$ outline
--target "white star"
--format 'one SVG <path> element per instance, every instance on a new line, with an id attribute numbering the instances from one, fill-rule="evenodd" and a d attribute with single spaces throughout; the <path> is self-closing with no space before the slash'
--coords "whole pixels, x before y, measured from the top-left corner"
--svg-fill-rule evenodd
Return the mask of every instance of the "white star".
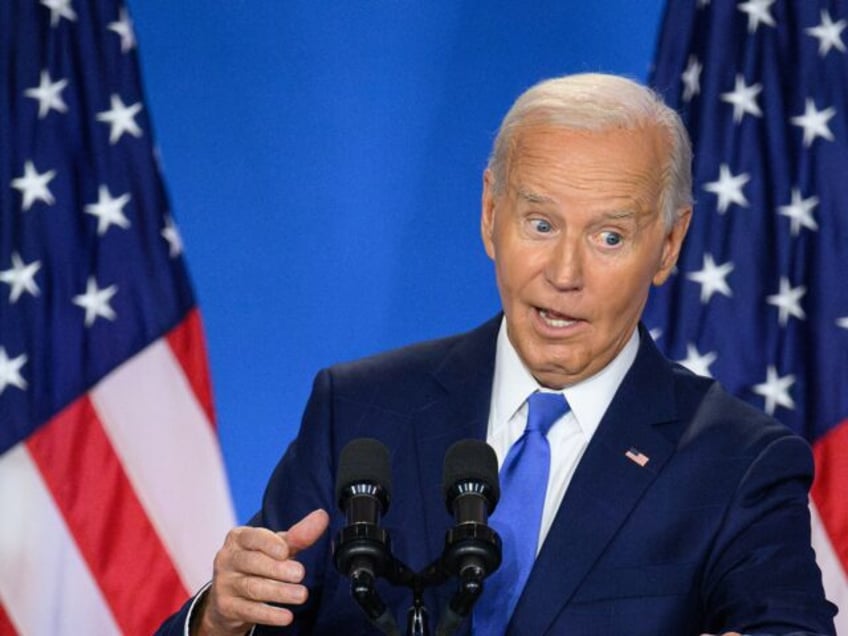
<path id="1" fill-rule="evenodd" d="M 39 289 L 33 277 L 41 267 L 40 261 L 34 261 L 26 265 L 17 252 L 13 252 L 11 257 L 12 263 L 11 269 L 0 271 L 0 281 L 10 285 L 10 294 L 9 299 L 11 303 L 16 303 L 21 295 L 25 291 L 34 296 L 39 295 Z"/>
<path id="2" fill-rule="evenodd" d="M 794 409 L 795 405 L 793 400 L 789 394 L 789 388 L 795 383 L 795 378 L 792 374 L 782 377 L 778 376 L 776 369 L 773 365 L 769 365 L 767 371 L 767 378 L 765 382 L 754 386 L 753 391 L 765 398 L 765 410 L 769 415 L 773 415 L 777 405 L 790 409 Z"/>
<path id="3" fill-rule="evenodd" d="M 73 297 L 73 303 L 85 309 L 85 325 L 89 328 L 99 316 L 110 320 L 115 320 L 116 315 L 109 303 L 110 299 L 114 296 L 117 291 L 117 285 L 112 285 L 102 289 L 98 287 L 94 277 L 90 276 L 87 282 L 86 293 Z"/>
<path id="4" fill-rule="evenodd" d="M 829 141 L 834 141 L 834 136 L 828 126 L 828 121 L 836 114 L 836 110 L 832 106 L 821 111 L 817 110 L 814 102 L 811 98 L 807 98 L 805 102 L 805 114 L 790 118 L 793 125 L 801 126 L 804 130 L 803 142 L 805 147 L 809 147 L 817 137 L 821 137 Z"/>
<path id="5" fill-rule="evenodd" d="M 115 144 L 125 132 L 130 134 L 135 137 L 140 137 L 143 133 L 133 118 L 142 108 L 142 104 L 138 102 L 130 106 L 126 106 L 118 95 L 112 93 L 111 98 L 111 109 L 97 114 L 96 120 L 108 123 L 111 127 L 110 136 L 110 144 Z"/>
<path id="6" fill-rule="evenodd" d="M 20 373 L 20 369 L 27 361 L 27 356 L 23 354 L 15 358 L 9 358 L 4 347 L 0 346 L 0 396 L 4 391 L 7 386 L 14 386 L 22 390 L 26 389 L 27 383 Z"/>
<path id="7" fill-rule="evenodd" d="M 793 188 L 791 194 L 792 199 L 789 205 L 781 206 L 778 209 L 779 214 L 787 216 L 791 219 L 791 223 L 790 228 L 792 236 L 797 236 L 800 232 L 801 226 L 816 231 L 818 226 L 812 215 L 812 210 L 818 205 L 819 201 L 818 197 L 813 196 L 807 199 L 802 199 L 801 194 L 799 189 Z"/>
<path id="8" fill-rule="evenodd" d="M 694 55 L 689 55 L 687 66 L 681 77 L 684 85 L 683 100 L 689 102 L 694 95 L 700 94 L 700 75 L 703 67 Z"/>
<path id="9" fill-rule="evenodd" d="M 780 284 L 780 291 L 776 294 L 767 297 L 767 303 L 778 307 L 779 311 L 779 325 L 786 326 L 790 315 L 802 320 L 806 318 L 806 314 L 801 307 L 800 300 L 806 293 L 806 287 L 802 285 L 792 288 L 787 277 L 781 277 Z"/>
<path id="10" fill-rule="evenodd" d="M 98 226 L 97 230 L 98 236 L 103 236 L 111 225 L 116 225 L 125 229 L 130 227 L 130 223 L 124 214 L 123 208 L 130 200 L 130 195 L 125 193 L 117 198 L 112 198 L 106 185 L 100 185 L 98 192 L 98 202 L 89 204 L 84 207 L 84 212 L 98 217 Z"/>
<path id="11" fill-rule="evenodd" d="M 743 119 L 745 112 L 758 117 L 762 117 L 762 112 L 756 102 L 756 97 L 762 90 L 762 84 L 754 84 L 746 86 L 744 78 L 741 74 L 737 74 L 735 81 L 735 86 L 733 91 L 721 94 L 721 100 L 733 104 L 734 114 L 734 122 L 739 123 Z"/>
<path id="12" fill-rule="evenodd" d="M 161 231 L 161 236 L 169 243 L 169 256 L 173 258 L 179 255 L 182 251 L 182 243 L 180 235 L 176 226 L 170 216 L 166 216 L 165 222 L 165 226 Z"/>
<path id="13" fill-rule="evenodd" d="M 697 4 L 697 8 L 700 9 L 700 8 L 708 6 L 710 4 L 710 0 L 698 0 Z"/>
<path id="14" fill-rule="evenodd" d="M 45 118 L 51 109 L 62 113 L 67 112 L 67 106 L 62 98 L 61 93 L 68 83 L 68 79 L 63 79 L 53 83 L 48 70 L 42 70 L 40 74 L 40 83 L 38 87 L 27 89 L 24 92 L 26 96 L 36 99 L 39 103 L 39 118 Z"/>
<path id="15" fill-rule="evenodd" d="M 133 49 L 136 45 L 136 41 L 132 22 L 126 9 L 121 7 L 118 21 L 112 22 L 108 25 L 108 29 L 118 34 L 121 39 L 121 52 L 125 53 Z"/>
<path id="16" fill-rule="evenodd" d="M 823 57 L 834 47 L 843 53 L 846 52 L 846 47 L 841 38 L 841 33 L 848 25 L 845 19 L 841 19 L 836 23 L 833 22 L 828 11 L 823 9 L 821 12 L 821 23 L 817 26 L 805 29 L 805 32 L 819 40 L 819 55 Z"/>
<path id="17" fill-rule="evenodd" d="M 848 316 L 844 317 L 836 320 L 836 322 L 837 326 L 841 328 L 848 329 Z"/>
<path id="18" fill-rule="evenodd" d="M 24 174 L 20 177 L 12 180 L 11 186 L 21 192 L 23 196 L 23 211 L 28 210 L 37 199 L 51 205 L 55 202 L 55 200 L 47 185 L 56 175 L 55 170 L 49 170 L 44 173 L 38 173 L 34 166 L 33 161 L 25 161 Z"/>
<path id="19" fill-rule="evenodd" d="M 55 27 L 62 17 L 72 21 L 76 21 L 77 17 L 71 6 L 71 0 L 41 0 L 42 5 L 50 9 L 51 13 L 51 27 Z"/>
<path id="20" fill-rule="evenodd" d="M 689 343 L 687 345 L 687 358 L 678 362 L 694 373 L 701 376 L 712 377 L 709 367 L 716 360 L 717 356 L 716 352 L 711 352 L 701 355 L 693 344 Z"/>
<path id="21" fill-rule="evenodd" d="M 662 337 L 663 333 L 662 329 L 656 327 L 649 330 L 649 335 L 651 336 L 652 340 L 656 341 L 660 339 Z"/>
<path id="22" fill-rule="evenodd" d="M 703 260 L 703 266 L 701 270 L 687 274 L 687 278 L 701 284 L 701 294 L 700 299 L 702 304 L 706 304 L 710 299 L 714 292 L 718 292 L 728 297 L 732 297 L 732 291 L 727 283 L 726 278 L 734 269 L 734 265 L 730 262 L 717 266 L 711 254 L 705 252 Z"/>
<path id="23" fill-rule="evenodd" d="M 732 174 L 727 164 L 721 164 L 719 177 L 717 181 L 709 182 L 704 185 L 704 189 L 717 195 L 719 200 L 718 203 L 718 209 L 719 213 L 724 214 L 732 202 L 744 207 L 748 207 L 749 203 L 741 188 L 750 180 L 750 175 L 746 173 L 741 173 L 737 175 Z"/>
<path id="24" fill-rule="evenodd" d="M 761 22 L 769 26 L 777 26 L 770 12 L 771 6 L 777 0 L 749 0 L 737 6 L 739 10 L 748 14 L 748 29 L 749 33 L 754 33 Z"/>

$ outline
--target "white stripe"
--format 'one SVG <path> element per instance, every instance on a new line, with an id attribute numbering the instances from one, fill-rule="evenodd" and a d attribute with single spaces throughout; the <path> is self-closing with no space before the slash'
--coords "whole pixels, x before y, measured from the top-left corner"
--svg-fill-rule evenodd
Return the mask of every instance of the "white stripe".
<path id="1" fill-rule="evenodd" d="M 171 556 L 175 567 L 187 589 L 193 592 L 211 578 L 213 558 L 235 520 L 217 438 L 166 340 L 160 339 L 113 371 L 91 391 L 91 397 L 106 432 L 147 514 Z"/>
<path id="2" fill-rule="evenodd" d="M 84 561 L 31 456 L 22 443 L 0 456 L 0 598 L 12 622 L 20 634 L 77 635 L 81 634 L 102 635 L 120 634 L 119 629 L 103 596 Z"/>
<path id="3" fill-rule="evenodd" d="M 840 611 L 835 618 L 836 633 L 848 635 L 848 579 L 834 550 L 815 505 L 811 501 L 810 510 L 811 514 L 812 544 L 816 551 L 817 562 L 822 572 L 824 587 L 828 599 L 839 607 Z"/>

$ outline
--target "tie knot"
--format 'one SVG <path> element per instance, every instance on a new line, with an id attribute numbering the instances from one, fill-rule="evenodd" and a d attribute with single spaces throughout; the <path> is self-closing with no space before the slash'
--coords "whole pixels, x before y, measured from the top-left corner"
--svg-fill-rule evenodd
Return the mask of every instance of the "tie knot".
<path id="1" fill-rule="evenodd" d="M 528 408 L 527 431 L 540 431 L 542 435 L 546 436 L 552 425 L 563 415 L 569 410 L 569 406 L 563 395 L 559 393 L 541 392 L 534 392 L 528 399 Z"/>

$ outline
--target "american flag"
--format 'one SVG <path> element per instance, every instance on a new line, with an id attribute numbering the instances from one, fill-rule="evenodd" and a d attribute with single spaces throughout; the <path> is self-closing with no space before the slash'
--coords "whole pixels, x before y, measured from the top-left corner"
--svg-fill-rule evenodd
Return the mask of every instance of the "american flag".
<path id="1" fill-rule="evenodd" d="M 842 608 L 836 631 L 848 634 L 848 238 L 848 3 L 839 1 L 787 0 L 670 0 L 665 13 L 652 84 L 682 114 L 693 139 L 696 206 L 692 223 L 674 278 L 651 298 L 645 320 L 665 354 L 696 372 L 716 378 L 737 395 L 773 415 L 811 441 L 818 471 L 812 490 L 813 538 L 829 598 Z"/>
<path id="2" fill-rule="evenodd" d="M 211 560 L 234 518 L 216 434 L 201 323 L 153 149 L 149 115 L 143 103 L 134 32 L 126 7 L 112 0 L 2 0 L 0 8 L 0 634 L 147 634 L 211 576 Z"/>

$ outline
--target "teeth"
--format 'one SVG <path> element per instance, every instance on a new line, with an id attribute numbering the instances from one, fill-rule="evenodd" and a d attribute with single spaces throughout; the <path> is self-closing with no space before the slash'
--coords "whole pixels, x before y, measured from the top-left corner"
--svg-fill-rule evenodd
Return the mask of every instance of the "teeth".
<path id="1" fill-rule="evenodd" d="M 566 327 L 575 323 L 577 321 L 560 318 L 554 318 L 549 315 L 547 311 L 543 310 L 538 311 L 545 322 L 545 323 L 552 327 L 559 328 Z"/>

